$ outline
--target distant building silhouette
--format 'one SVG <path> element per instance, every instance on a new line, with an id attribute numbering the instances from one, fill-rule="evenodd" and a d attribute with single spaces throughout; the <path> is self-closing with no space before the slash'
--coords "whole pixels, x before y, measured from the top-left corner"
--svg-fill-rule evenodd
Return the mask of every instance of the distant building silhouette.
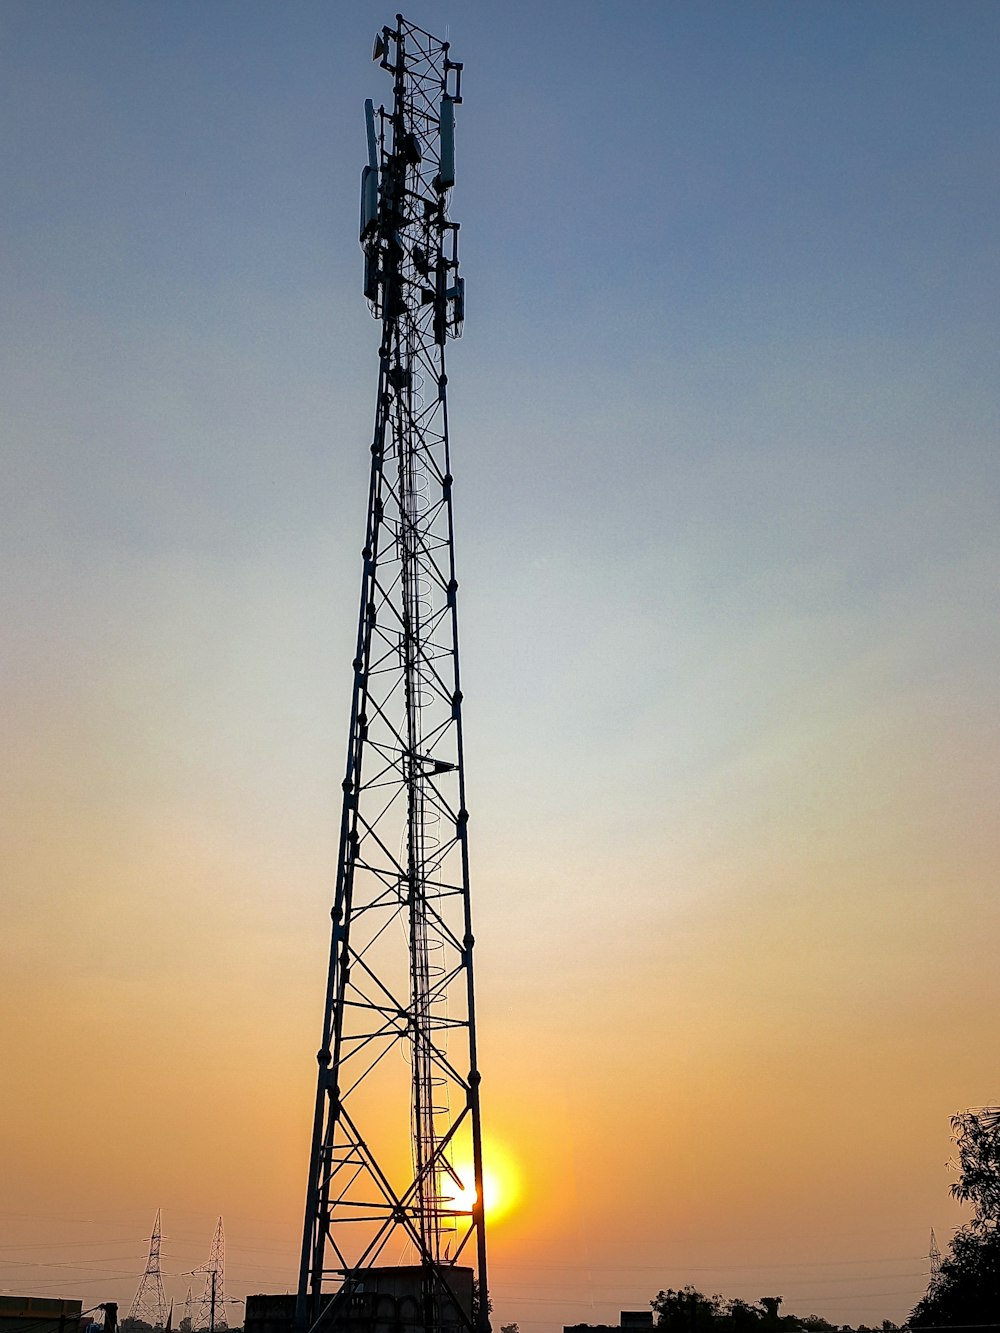
<path id="1" fill-rule="evenodd" d="M 622 1330 L 637 1331 L 652 1328 L 654 1323 L 653 1311 L 650 1309 L 637 1311 L 621 1311 L 619 1325 L 604 1325 L 580 1324 L 569 1326 L 564 1326 L 563 1333 L 622 1333 Z"/>
<path id="2" fill-rule="evenodd" d="M 81 1320 L 82 1302 L 78 1300 L 65 1300 L 48 1297 L 0 1296 L 0 1333 L 78 1333 Z"/>

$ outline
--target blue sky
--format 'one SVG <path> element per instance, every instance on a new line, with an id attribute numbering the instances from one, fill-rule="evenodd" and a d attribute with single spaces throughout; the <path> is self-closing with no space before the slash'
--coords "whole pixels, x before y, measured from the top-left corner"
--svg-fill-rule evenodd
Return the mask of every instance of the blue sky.
<path id="1" fill-rule="evenodd" d="M 1000 1095 L 994 1067 L 997 741 L 997 8 L 993 3 L 697 3 L 492 5 L 454 0 L 408 9 L 466 61 L 453 214 L 461 223 L 469 318 L 450 365 L 484 1058 L 496 1134 L 523 1164 L 526 1203 L 493 1242 L 501 1315 L 532 1331 L 610 1314 L 687 1279 L 753 1298 L 799 1263 L 802 1300 L 832 1318 L 898 1318 L 921 1292 L 921 1276 L 830 1287 L 822 1263 L 924 1255 L 927 1226 L 948 1234 L 947 1116 Z M 24 1092 L 13 1208 L 40 1212 L 64 1181 L 146 1232 L 156 1205 L 217 1217 L 279 1249 L 298 1228 L 353 633 L 378 335 L 360 292 L 356 189 L 364 156 L 363 98 L 389 96 L 370 41 L 390 13 L 372 4 L 7 1 L 0 19 L 3 458 L 5 856 L 12 904 L 3 981 L 23 1018 L 3 1054 Z M 63 1078 L 121 1086 L 113 1129 L 63 1101 L 44 1050 L 73 1013 Z M 156 1112 L 164 1165 L 143 1157 L 142 1119 L 183 1093 L 187 1079 L 205 1091 L 206 1112 Z M 565 1266 L 595 1252 L 587 1309 Z M 643 1269 L 614 1285 L 638 1252 L 622 1240 L 639 1220 Z M 251 1099 L 232 1094 L 249 1069 L 268 1071 Z M 284 1259 L 237 1280 L 283 1283 Z M 37 975 L 56 955 L 61 986 L 38 991 Z M 624 1087 L 634 1108 L 627 1135 L 616 1120 Z M 738 1088 L 741 1113 L 719 1121 Z"/>

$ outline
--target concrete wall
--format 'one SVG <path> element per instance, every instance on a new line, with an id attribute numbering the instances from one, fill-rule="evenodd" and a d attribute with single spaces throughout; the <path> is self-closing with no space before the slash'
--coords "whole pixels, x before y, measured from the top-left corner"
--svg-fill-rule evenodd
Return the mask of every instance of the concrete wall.
<path id="1" fill-rule="evenodd" d="M 78 1333 L 83 1301 L 54 1299 L 49 1297 L 0 1296 L 0 1333 Z"/>

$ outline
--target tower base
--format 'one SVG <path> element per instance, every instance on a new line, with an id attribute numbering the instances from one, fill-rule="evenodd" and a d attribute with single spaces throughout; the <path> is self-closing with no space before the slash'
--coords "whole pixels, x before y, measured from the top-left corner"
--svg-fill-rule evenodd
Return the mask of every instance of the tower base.
<path id="1" fill-rule="evenodd" d="M 346 1279 L 340 1291 L 325 1298 L 323 1310 L 313 1326 L 325 1333 L 466 1333 L 473 1321 L 473 1268 L 443 1264 L 436 1279 L 431 1269 L 415 1266 L 376 1267 L 355 1271 Z M 296 1299 L 294 1295 L 250 1295 L 247 1297 L 244 1333 L 292 1333 Z"/>

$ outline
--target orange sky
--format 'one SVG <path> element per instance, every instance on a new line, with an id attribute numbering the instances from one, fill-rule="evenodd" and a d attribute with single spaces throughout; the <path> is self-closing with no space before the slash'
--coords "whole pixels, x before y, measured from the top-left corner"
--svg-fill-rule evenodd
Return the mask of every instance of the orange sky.
<path id="1" fill-rule="evenodd" d="M 995 5 L 716 3 L 636 7 L 420 0 L 408 17 L 451 34 L 468 63 L 453 214 L 461 220 L 470 318 L 449 365 L 485 1130 L 518 1166 L 521 1200 L 489 1234 L 496 1319 L 538 1333 L 644 1306 L 660 1288 L 684 1283 L 844 1321 L 901 1319 L 925 1289 L 930 1226 L 944 1246 L 962 1214 L 948 1199 L 951 1114 L 996 1100 L 998 788 L 995 152 L 999 126 Z M 324 983 L 378 337 L 360 293 L 356 184 L 364 153 L 363 98 L 385 94 L 367 56 L 382 7 L 216 0 L 210 6 L 6 0 L 0 61 L 11 130 L 3 147 L 9 264 L 0 327 L 5 469 L 0 534 L 4 559 L 0 987 L 0 1290 L 131 1301 L 156 1207 L 162 1207 L 167 1291 L 181 1298 L 225 1215 L 230 1294 L 285 1290 L 296 1276 Z"/>

